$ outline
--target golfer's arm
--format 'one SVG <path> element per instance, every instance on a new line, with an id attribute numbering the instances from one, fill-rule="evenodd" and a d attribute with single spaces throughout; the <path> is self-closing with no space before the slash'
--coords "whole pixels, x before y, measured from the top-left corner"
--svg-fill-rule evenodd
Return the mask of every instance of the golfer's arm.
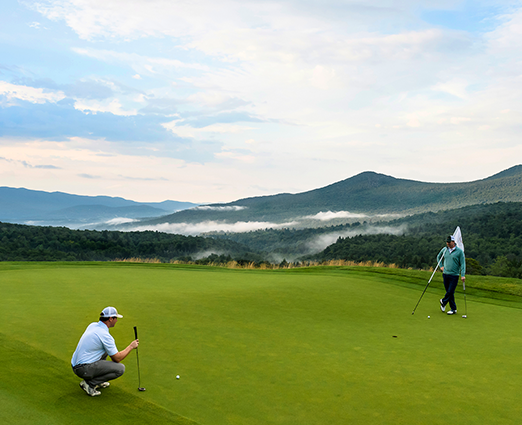
<path id="1" fill-rule="evenodd" d="M 132 342 L 131 344 L 124 349 L 125 350 L 120 351 L 111 357 L 112 361 L 115 362 L 119 363 L 120 362 L 127 357 L 132 350 L 133 349 Z"/>

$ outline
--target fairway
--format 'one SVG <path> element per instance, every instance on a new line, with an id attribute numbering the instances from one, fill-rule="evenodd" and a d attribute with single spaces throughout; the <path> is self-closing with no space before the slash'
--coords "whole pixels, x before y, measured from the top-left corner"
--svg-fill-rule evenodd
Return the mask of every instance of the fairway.
<path id="1" fill-rule="evenodd" d="M 467 296 L 468 319 L 461 319 L 465 307 L 461 294 L 457 295 L 459 314 L 454 318 L 441 313 L 437 301 L 443 294 L 441 274 L 437 274 L 415 313 L 411 314 L 427 280 L 418 279 L 354 268 L 319 268 L 280 270 L 237 270 L 156 264 L 95 263 L 0 263 L 0 357 L 3 361 L 0 379 L 0 423 L 14 424 L 157 423 L 216 425 L 233 424 L 448 424 L 519 423 L 522 410 L 519 400 L 522 339 L 517 328 L 522 319 L 522 310 L 505 301 L 490 303 L 477 296 Z M 141 383 L 148 391 L 139 393 L 135 352 L 125 359 L 126 372 L 98 397 L 88 398 L 78 385 L 79 379 L 71 371 L 70 358 L 83 331 L 107 305 L 114 305 L 124 317 L 111 331 L 121 351 L 133 338 L 133 326 L 139 327 Z"/>

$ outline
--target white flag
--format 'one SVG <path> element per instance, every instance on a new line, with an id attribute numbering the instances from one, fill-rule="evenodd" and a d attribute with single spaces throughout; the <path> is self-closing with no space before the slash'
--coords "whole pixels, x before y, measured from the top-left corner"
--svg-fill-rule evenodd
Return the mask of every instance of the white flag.
<path id="1" fill-rule="evenodd" d="M 464 247 L 463 243 L 461 230 L 459 226 L 457 226 L 453 235 L 453 238 L 454 236 L 457 247 L 459 247 L 464 253 Z"/>

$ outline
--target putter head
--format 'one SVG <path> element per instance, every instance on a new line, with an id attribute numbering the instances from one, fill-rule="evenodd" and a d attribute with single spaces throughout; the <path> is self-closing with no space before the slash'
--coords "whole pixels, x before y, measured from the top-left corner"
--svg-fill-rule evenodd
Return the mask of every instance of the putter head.
<path id="1" fill-rule="evenodd" d="M 141 391 L 146 391 L 146 389 L 142 387 L 139 387 L 138 390 Z"/>
<path id="2" fill-rule="evenodd" d="M 467 315 L 462 315 L 462 318 L 467 318 Z"/>

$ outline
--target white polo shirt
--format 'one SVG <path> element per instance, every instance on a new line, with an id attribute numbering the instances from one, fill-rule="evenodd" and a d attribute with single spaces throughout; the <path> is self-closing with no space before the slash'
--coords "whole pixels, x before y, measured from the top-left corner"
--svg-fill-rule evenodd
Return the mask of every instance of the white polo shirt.
<path id="1" fill-rule="evenodd" d="M 98 361 L 106 353 L 110 356 L 115 355 L 118 351 L 114 339 L 110 334 L 107 326 L 102 321 L 90 323 L 82 336 L 72 357 L 71 363 L 73 367 L 79 364 L 89 364 Z"/>

